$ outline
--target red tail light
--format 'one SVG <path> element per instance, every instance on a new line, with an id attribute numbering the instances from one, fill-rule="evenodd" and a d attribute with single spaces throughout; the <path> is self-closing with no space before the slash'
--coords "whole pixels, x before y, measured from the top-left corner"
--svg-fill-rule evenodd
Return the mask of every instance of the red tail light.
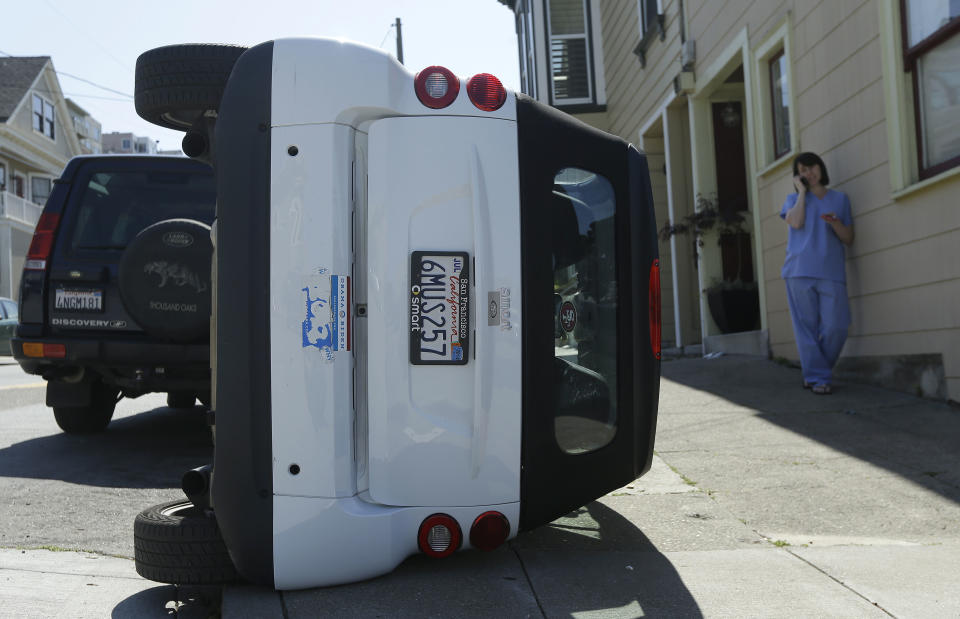
<path id="1" fill-rule="evenodd" d="M 485 111 L 494 111 L 500 108 L 504 103 L 506 99 L 506 91 L 499 79 L 491 74 L 487 73 L 481 73 L 470 78 L 467 83 L 467 89 L 468 95 L 472 103 L 479 109 Z"/>
<path id="2" fill-rule="evenodd" d="M 661 359 L 661 298 L 659 264 L 659 260 L 655 259 L 651 267 L 649 279 L 649 320 L 650 338 L 652 351 L 656 359 Z"/>
<path id="3" fill-rule="evenodd" d="M 431 66 L 419 72 L 415 78 L 415 91 L 420 101 L 426 106 L 433 109 L 439 109 L 449 106 L 456 98 L 459 92 L 460 84 L 458 78 L 449 70 L 440 66 Z"/>
<path id="4" fill-rule="evenodd" d="M 59 222 L 59 215 L 55 214 L 44 213 L 40 217 L 26 257 L 24 268 L 30 270 L 45 270 L 47 261 L 52 249 L 55 235 Z"/>
<path id="5" fill-rule="evenodd" d="M 492 551 L 501 545 L 508 538 L 510 531 L 510 526 L 506 517 L 501 513 L 494 511 L 489 511 L 478 516 L 471 527 L 470 536 L 470 544 L 477 549 L 484 551 Z"/>
<path id="6" fill-rule="evenodd" d="M 434 514 L 425 519 L 421 525 L 418 534 L 418 545 L 421 551 L 431 557 L 440 558 L 448 556 L 457 550 L 461 546 L 462 535 L 459 525 L 455 519 L 445 514 Z"/>

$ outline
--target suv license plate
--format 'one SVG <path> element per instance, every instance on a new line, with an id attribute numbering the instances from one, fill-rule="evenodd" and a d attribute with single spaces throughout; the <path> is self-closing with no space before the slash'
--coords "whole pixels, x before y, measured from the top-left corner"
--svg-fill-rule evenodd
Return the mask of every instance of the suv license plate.
<path id="1" fill-rule="evenodd" d="M 410 303 L 410 363 L 417 365 L 466 365 L 468 358 L 470 329 L 469 310 L 470 291 L 469 268 L 469 256 L 467 252 L 435 251 L 414 251 L 411 256 Z"/>
<path id="2" fill-rule="evenodd" d="M 55 310 L 86 312 L 99 312 L 103 311 L 102 300 L 102 290 L 82 290 L 57 288 L 55 294 Z"/>

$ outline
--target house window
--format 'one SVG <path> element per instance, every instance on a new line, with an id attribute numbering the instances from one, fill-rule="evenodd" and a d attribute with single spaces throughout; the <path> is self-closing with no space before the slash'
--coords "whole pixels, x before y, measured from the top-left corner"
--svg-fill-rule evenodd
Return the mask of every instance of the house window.
<path id="1" fill-rule="evenodd" d="M 638 0 L 638 8 L 641 39 L 645 39 L 652 38 L 654 33 L 659 33 L 662 29 L 662 23 L 659 18 L 662 12 L 659 7 L 659 0 Z"/>
<path id="2" fill-rule="evenodd" d="M 122 145 L 121 147 L 123 151 L 130 151 L 132 147 L 131 144 L 131 140 L 129 139 L 123 139 L 122 141 Z"/>
<path id="3" fill-rule="evenodd" d="M 50 178 L 36 177 L 31 178 L 31 199 L 35 204 L 44 205 L 51 191 L 52 182 Z"/>
<path id="4" fill-rule="evenodd" d="M 532 0 L 521 0 L 517 6 L 517 28 L 519 41 L 521 89 L 525 93 L 535 99 L 538 97 L 534 29 L 534 20 Z"/>
<path id="5" fill-rule="evenodd" d="M 4 191 L 6 188 L 6 169 L 4 165 L 0 163 L 0 191 Z"/>
<path id="6" fill-rule="evenodd" d="M 905 67 L 912 75 L 920 177 L 927 178 L 947 169 L 960 165 L 960 92 L 960 3 L 956 0 L 902 0 Z"/>
<path id="7" fill-rule="evenodd" d="M 785 53 L 781 51 L 768 61 L 773 134 L 774 157 L 778 158 L 791 151 L 789 116 L 790 96 L 787 69 L 787 61 Z"/>
<path id="8" fill-rule="evenodd" d="M 37 131 L 52 139 L 55 139 L 55 112 L 53 104 L 38 95 L 33 95 L 33 128 Z"/>
<path id="9" fill-rule="evenodd" d="M 588 32 L 588 0 L 548 0 L 548 28 L 550 35 L 550 54 L 553 103 L 557 105 L 587 103 L 593 103 L 591 64 L 590 54 L 591 48 Z"/>

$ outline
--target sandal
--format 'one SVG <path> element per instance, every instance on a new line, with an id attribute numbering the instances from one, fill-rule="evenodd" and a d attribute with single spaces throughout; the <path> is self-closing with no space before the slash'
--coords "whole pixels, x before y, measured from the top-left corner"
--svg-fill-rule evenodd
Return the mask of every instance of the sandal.
<path id="1" fill-rule="evenodd" d="M 812 386 L 811 389 L 814 394 L 821 395 L 832 395 L 832 389 L 831 385 L 827 384 L 818 384 Z"/>

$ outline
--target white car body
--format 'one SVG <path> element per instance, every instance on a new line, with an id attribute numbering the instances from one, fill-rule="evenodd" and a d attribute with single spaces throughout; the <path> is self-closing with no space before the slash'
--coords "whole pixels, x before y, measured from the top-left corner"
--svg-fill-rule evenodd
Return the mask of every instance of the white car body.
<path id="1" fill-rule="evenodd" d="M 465 80 L 435 66 L 415 75 L 381 50 L 334 39 L 298 38 L 266 42 L 242 53 L 231 71 L 219 106 L 211 149 L 218 187 L 214 264 L 213 366 L 217 440 L 209 500 L 233 564 L 245 579 L 280 589 L 333 585 L 379 576 L 419 550 L 437 557 L 476 547 L 488 550 L 644 474 L 652 457 L 659 379 L 659 278 L 655 225 L 645 158 L 628 144 L 502 87 L 484 75 Z M 563 321 L 556 310 L 563 291 Z"/>

